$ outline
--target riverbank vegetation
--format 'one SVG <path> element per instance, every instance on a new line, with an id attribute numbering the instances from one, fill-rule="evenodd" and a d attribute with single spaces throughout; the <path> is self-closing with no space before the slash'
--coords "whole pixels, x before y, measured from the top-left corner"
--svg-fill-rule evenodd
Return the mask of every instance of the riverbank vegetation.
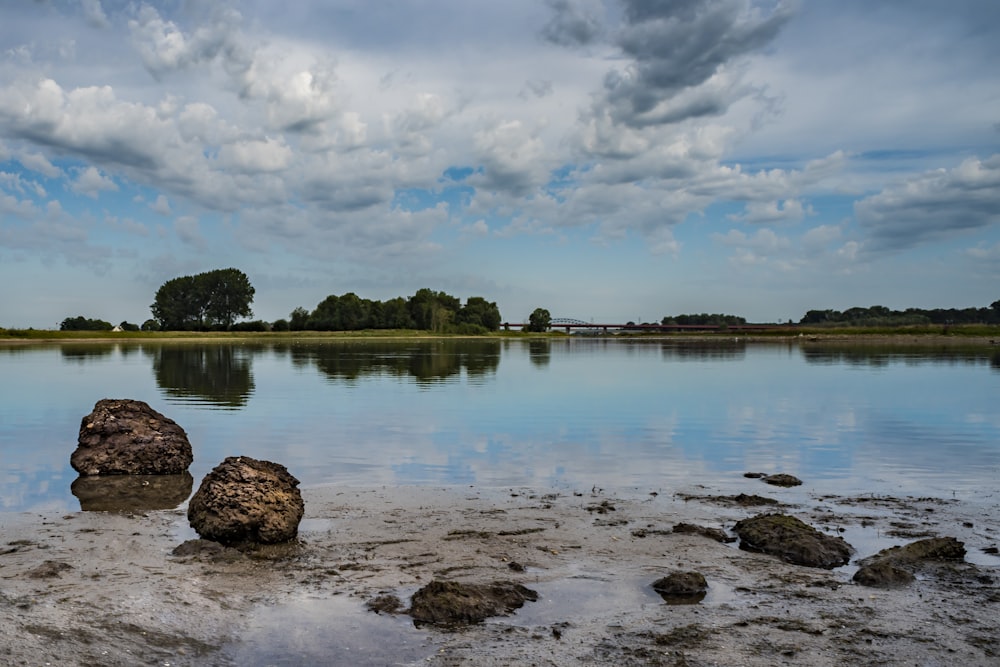
<path id="1" fill-rule="evenodd" d="M 293 336 L 342 334 L 352 336 L 410 337 L 430 333 L 437 335 L 569 335 L 571 327 L 579 334 L 690 335 L 696 331 L 702 335 L 722 334 L 764 337 L 828 335 L 832 332 L 851 335 L 941 335 L 965 337 L 1000 336 L 1000 299 L 985 307 L 892 310 L 884 306 L 854 307 L 844 310 L 809 310 L 798 322 L 749 324 L 743 316 L 724 314 L 694 314 L 666 315 L 657 323 L 624 323 L 621 330 L 608 330 L 616 325 L 605 324 L 589 330 L 585 324 L 562 320 L 554 325 L 549 309 L 535 308 L 527 322 L 505 325 L 496 303 L 479 296 L 471 296 L 465 302 L 445 292 L 422 288 L 409 298 L 397 297 L 384 301 L 365 299 L 352 292 L 327 296 L 312 310 L 297 306 L 287 317 L 272 321 L 237 319 L 253 317 L 251 307 L 255 291 L 245 273 L 231 267 L 168 280 L 158 290 L 150 309 L 153 316 L 140 326 L 124 321 L 117 325 L 80 315 L 62 320 L 59 332 L 35 330 L 0 330 L 0 338 L 42 339 L 151 337 L 169 338 L 226 334 L 233 338 L 248 335 Z M 507 331 L 511 326 L 524 331 Z M 550 329 L 555 325 L 562 333 Z"/>

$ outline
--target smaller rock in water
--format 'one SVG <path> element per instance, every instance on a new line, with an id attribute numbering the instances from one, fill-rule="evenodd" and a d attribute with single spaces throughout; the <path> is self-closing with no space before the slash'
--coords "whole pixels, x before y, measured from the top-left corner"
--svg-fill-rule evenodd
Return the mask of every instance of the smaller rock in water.
<path id="1" fill-rule="evenodd" d="M 668 604 L 691 604 L 699 602 L 705 597 L 708 587 L 707 581 L 701 573 L 694 571 L 677 571 L 659 579 L 652 584 L 652 588 L 659 593 Z"/>
<path id="2" fill-rule="evenodd" d="M 409 613 L 416 623 L 446 626 L 466 625 L 480 622 L 490 617 L 509 614 L 521 607 L 527 601 L 537 601 L 538 593 L 519 584 L 507 582 L 494 582 L 490 584 L 468 584 L 435 580 L 420 589 L 413 595 Z"/>
<path id="3" fill-rule="evenodd" d="M 290 541 L 297 536 L 298 526 L 304 513 L 304 504 L 298 487 L 299 481 L 280 464 L 247 457 L 228 457 L 207 475 L 189 502 L 188 517 L 191 526 L 202 538 L 233 546 L 252 544 L 273 544 Z"/>
<path id="4" fill-rule="evenodd" d="M 779 514 L 766 514 L 738 521 L 733 530 L 741 538 L 740 549 L 762 552 L 777 556 L 786 562 L 804 566 L 830 569 L 847 564 L 854 549 L 843 538 L 826 535 L 809 526 L 795 517 Z"/>
<path id="5" fill-rule="evenodd" d="M 192 448 L 184 430 L 172 420 L 153 409 L 143 401 L 127 399 L 102 399 L 96 403 L 93 411 L 82 419 L 77 448 L 71 455 L 70 464 L 77 472 L 84 476 L 107 475 L 158 475 L 179 474 L 185 472 L 193 460 Z"/>
<path id="6" fill-rule="evenodd" d="M 761 479 L 765 482 L 771 485 L 785 487 L 792 487 L 801 485 L 802 481 L 796 477 L 789 474 L 780 473 L 778 474 L 763 476 Z"/>

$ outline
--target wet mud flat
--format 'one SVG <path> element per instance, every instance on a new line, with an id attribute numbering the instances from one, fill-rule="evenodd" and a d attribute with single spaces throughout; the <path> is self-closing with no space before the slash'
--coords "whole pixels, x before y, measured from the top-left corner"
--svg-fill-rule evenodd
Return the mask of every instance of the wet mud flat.
<path id="1" fill-rule="evenodd" d="M 0 663 L 14 665 L 696 665 L 1000 665 L 1000 502 L 870 495 L 847 497 L 811 494 L 807 487 L 776 489 L 747 482 L 747 494 L 727 495 L 705 488 L 682 494 L 644 488 L 625 491 L 452 488 L 305 488 L 306 515 L 295 543 L 241 551 L 195 541 L 182 509 L 130 513 L 101 511 L 0 516 Z M 798 566 L 768 554 L 741 550 L 732 530 L 738 521 L 771 511 L 788 514 L 829 535 L 842 537 L 856 549 L 849 564 L 831 569 Z M 528 591 L 516 605 L 482 621 L 465 624 L 418 623 L 410 613 L 413 596 L 433 582 L 455 582 L 488 588 L 498 582 Z M 910 583 L 887 589 L 854 583 L 859 561 L 883 549 L 931 536 L 954 537 L 965 544 L 966 558 L 917 569 Z M 708 591 L 684 605 L 660 596 L 651 584 L 674 572 L 694 570 L 704 576 Z"/>

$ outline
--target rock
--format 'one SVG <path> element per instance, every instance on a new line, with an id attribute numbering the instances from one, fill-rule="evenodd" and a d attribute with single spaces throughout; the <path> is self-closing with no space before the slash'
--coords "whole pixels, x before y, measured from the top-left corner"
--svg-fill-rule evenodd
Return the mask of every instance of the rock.
<path id="1" fill-rule="evenodd" d="M 826 535 L 816 530 L 794 517 L 780 514 L 766 514 L 739 521 L 734 528 L 734 532 L 741 538 L 740 549 L 762 552 L 774 555 L 789 563 L 806 566 L 830 569 L 847 564 L 853 549 L 843 538 Z"/>
<path id="2" fill-rule="evenodd" d="M 915 578 L 911 572 L 895 565 L 890 560 L 876 562 L 862 567 L 854 574 L 853 580 L 858 583 L 869 587 L 888 588 L 902 587 L 912 582 Z"/>
<path id="3" fill-rule="evenodd" d="M 402 603 L 397 596 L 390 594 L 381 594 L 366 603 L 366 607 L 371 611 L 377 614 L 385 613 L 390 614 L 394 614 L 400 611 L 402 607 Z"/>
<path id="4" fill-rule="evenodd" d="M 964 561 L 966 553 L 963 543 L 952 537 L 920 539 L 909 544 L 886 549 L 873 556 L 860 561 L 860 567 L 853 577 L 854 582 L 871 587 L 888 588 L 903 586 L 912 582 L 915 578 L 913 572 L 928 564 L 959 561 Z"/>
<path id="5" fill-rule="evenodd" d="M 706 579 L 701 573 L 694 571 L 688 571 L 684 572 L 678 571 L 659 579 L 652 584 L 652 588 L 659 593 L 668 604 L 688 604 L 697 603 L 705 597 L 708 587 Z"/>
<path id="6" fill-rule="evenodd" d="M 184 430 L 172 420 L 157 412 L 144 402 L 130 399 L 102 399 L 96 403 L 93 412 L 82 419 L 77 448 L 71 455 L 70 463 L 76 471 L 85 476 L 108 475 L 159 475 L 184 473 L 193 461 L 192 448 Z"/>
<path id="7" fill-rule="evenodd" d="M 435 580 L 420 589 L 413 595 L 409 612 L 415 622 L 420 623 L 449 626 L 477 623 L 489 617 L 509 614 L 522 606 L 527 601 L 536 601 L 538 597 L 537 592 L 518 584 L 507 582 L 494 582 L 490 584 L 467 584 Z"/>
<path id="8" fill-rule="evenodd" d="M 299 481 L 280 464 L 246 457 L 228 457 L 206 476 L 189 502 L 188 517 L 191 526 L 203 538 L 232 546 L 248 544 L 275 544 L 295 539 L 304 510 L 304 504 L 298 487 Z"/>
<path id="9" fill-rule="evenodd" d="M 673 533 L 695 534 L 710 538 L 718 542 L 725 543 L 735 542 L 736 538 L 729 536 L 722 530 L 717 528 L 713 528 L 687 523 L 678 523 L 673 528 Z"/>
<path id="10" fill-rule="evenodd" d="M 792 475 L 782 473 L 778 474 L 763 476 L 761 479 L 765 482 L 772 485 L 784 487 L 792 487 L 801 485 L 803 481 Z"/>
<path id="11" fill-rule="evenodd" d="M 180 474 L 166 475 L 125 475 L 92 477 L 80 476 L 71 485 L 71 492 L 79 500 L 82 511 L 108 511 L 131 512 L 174 509 L 183 503 L 191 494 L 194 480 L 190 473 L 186 471 Z"/>

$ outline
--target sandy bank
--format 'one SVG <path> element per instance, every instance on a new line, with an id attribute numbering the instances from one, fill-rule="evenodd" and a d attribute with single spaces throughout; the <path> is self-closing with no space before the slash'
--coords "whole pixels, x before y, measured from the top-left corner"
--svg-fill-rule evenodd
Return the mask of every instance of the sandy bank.
<path id="1" fill-rule="evenodd" d="M 998 499 L 969 504 L 950 499 L 813 497 L 806 488 L 786 491 L 747 481 L 748 491 L 789 503 L 778 508 L 857 546 L 856 559 L 924 535 L 951 535 L 965 541 L 969 562 L 938 570 L 897 591 L 865 588 L 851 582 L 854 564 L 832 571 L 795 566 L 698 535 L 673 533 L 673 525 L 684 522 L 728 530 L 738 520 L 775 507 L 743 507 L 705 490 L 694 499 L 644 490 L 613 494 L 596 489 L 554 492 L 527 489 L 305 488 L 306 512 L 299 545 L 251 554 L 172 556 L 175 547 L 193 537 L 182 510 L 134 513 L 0 514 L 0 662 L 13 665 L 391 665 L 607 665 L 996 665 L 1000 659 L 1000 559 L 991 553 L 1000 543 Z M 396 595 L 405 605 L 414 591 L 436 578 L 467 582 L 516 581 L 539 594 L 515 614 L 456 631 L 414 627 L 409 616 L 370 612 L 365 604 L 381 595 Z M 700 571 L 710 584 L 707 598 L 693 605 L 667 605 L 649 586 L 654 580 L 678 569 Z"/>

